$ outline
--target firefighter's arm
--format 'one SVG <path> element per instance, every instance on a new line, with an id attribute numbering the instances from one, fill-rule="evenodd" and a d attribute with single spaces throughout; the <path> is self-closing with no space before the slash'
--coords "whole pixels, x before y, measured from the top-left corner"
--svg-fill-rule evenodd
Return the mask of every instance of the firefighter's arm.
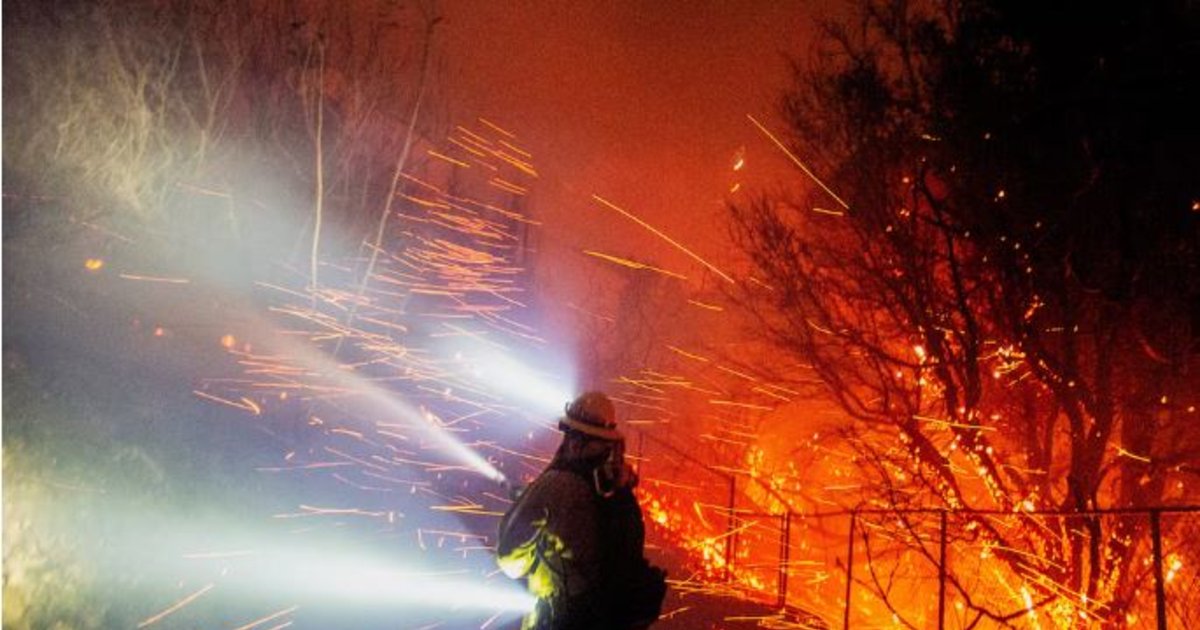
<path id="1" fill-rule="evenodd" d="M 537 496 L 538 492 L 530 492 L 518 499 L 502 518 L 499 526 L 497 550 L 497 562 L 502 571 L 509 577 L 515 579 L 526 576 L 532 571 L 538 560 L 538 540 L 547 523 L 547 509 Z"/>

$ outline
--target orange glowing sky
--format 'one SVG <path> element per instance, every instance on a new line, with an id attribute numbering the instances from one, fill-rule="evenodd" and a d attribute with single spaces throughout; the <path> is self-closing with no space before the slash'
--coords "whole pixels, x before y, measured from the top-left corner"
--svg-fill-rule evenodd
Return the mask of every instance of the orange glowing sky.
<path id="1" fill-rule="evenodd" d="M 576 2 L 537 0 L 486 2 L 459 0 L 442 3 L 437 45 L 443 60 L 439 81 L 453 121 L 485 116 L 518 133 L 543 174 L 532 199 L 532 208 L 546 223 L 543 247 L 575 249 L 585 246 L 622 255 L 640 254 L 643 260 L 697 276 L 699 264 L 590 201 L 593 192 L 620 204 L 707 257 L 719 259 L 729 251 L 721 206 L 734 179 L 731 166 L 738 149 L 744 146 L 750 167 L 742 176 L 766 184 L 788 174 L 781 155 L 746 121 L 747 113 L 771 121 L 781 91 L 788 85 L 788 59 L 809 51 L 818 19 L 830 17 L 831 0 L 803 2 L 723 1 L 677 2 Z"/>

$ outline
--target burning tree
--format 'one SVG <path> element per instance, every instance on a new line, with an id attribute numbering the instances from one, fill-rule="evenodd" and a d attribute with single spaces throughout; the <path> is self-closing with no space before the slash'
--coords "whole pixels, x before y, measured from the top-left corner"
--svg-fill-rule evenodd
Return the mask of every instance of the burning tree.
<path id="1" fill-rule="evenodd" d="M 780 351 L 809 365 L 811 372 L 792 376 L 798 386 L 813 377 L 849 418 L 839 435 L 851 449 L 867 505 L 889 509 L 934 508 L 950 510 L 952 544 L 971 548 L 1021 585 L 991 598 L 968 586 L 966 571 L 949 574 L 950 588 L 975 618 L 1006 623 L 1044 608 L 1055 618 L 1124 619 L 1147 575 L 1146 518 L 1105 517 L 1088 511 L 1194 502 L 1200 434 L 1195 428 L 1200 360 L 1200 191 L 1191 112 L 1200 84 L 1195 11 L 1155 4 L 1131 13 L 1091 7 L 1085 27 L 1074 10 L 951 0 L 917 6 L 898 0 L 864 2 L 854 23 L 830 24 L 812 67 L 795 66 L 796 83 L 782 103 L 795 155 L 817 185 L 799 199 L 761 198 L 732 208 L 734 233 L 763 283 L 742 300 Z M 937 563 L 937 551 L 909 515 L 887 516 L 889 534 Z M 878 574 L 871 582 L 890 609 L 906 622 L 907 610 Z M 1012 513 L 1001 519 L 972 512 Z"/>

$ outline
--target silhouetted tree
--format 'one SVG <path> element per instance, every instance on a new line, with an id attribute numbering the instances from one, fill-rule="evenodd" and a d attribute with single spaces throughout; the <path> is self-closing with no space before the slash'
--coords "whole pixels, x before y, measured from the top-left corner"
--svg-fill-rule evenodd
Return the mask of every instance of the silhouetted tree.
<path id="1" fill-rule="evenodd" d="M 1194 105 L 1200 95 L 1200 45 L 1195 8 L 1176 3 L 1150 3 L 1134 8 L 951 0 L 924 4 L 893 0 L 863 2 L 856 23 L 832 24 L 811 68 L 796 65 L 796 83 L 782 104 L 796 154 L 824 184 L 799 199 L 764 198 L 733 207 L 734 231 L 765 287 L 745 293 L 744 302 L 779 348 L 804 361 L 852 421 L 843 435 L 856 450 L 870 503 L 891 507 L 934 506 L 952 509 L 1061 510 L 1143 506 L 1192 500 L 1200 438 L 1194 426 L 1200 383 L 1200 175 Z M 1004 528 L 987 518 L 962 514 L 955 538 L 983 545 L 1029 583 L 1035 606 L 1072 599 L 1069 608 L 1113 620 L 1128 609 L 1145 568 L 1131 560 L 1147 552 L 1142 520 L 1069 516 Z M 977 615 L 1004 621 L 1024 612 L 1020 598 L 986 600 L 958 588 Z M 914 533 L 907 542 L 936 562 L 936 550 Z"/>

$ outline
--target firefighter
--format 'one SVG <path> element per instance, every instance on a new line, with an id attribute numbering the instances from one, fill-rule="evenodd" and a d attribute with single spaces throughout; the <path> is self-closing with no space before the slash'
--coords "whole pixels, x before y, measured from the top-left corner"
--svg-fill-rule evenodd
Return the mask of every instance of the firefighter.
<path id="1" fill-rule="evenodd" d="M 629 630 L 648 627 L 658 616 L 665 593 L 665 572 L 649 564 L 643 556 L 644 528 L 641 510 L 633 493 L 638 477 L 624 460 L 624 437 L 617 427 L 614 405 L 602 392 L 585 392 L 568 405 L 558 425 L 564 437 L 550 464 L 519 496 L 500 522 L 497 552 L 498 564 L 509 577 L 525 580 L 528 589 L 537 599 L 536 608 L 524 619 L 522 630 Z"/>

